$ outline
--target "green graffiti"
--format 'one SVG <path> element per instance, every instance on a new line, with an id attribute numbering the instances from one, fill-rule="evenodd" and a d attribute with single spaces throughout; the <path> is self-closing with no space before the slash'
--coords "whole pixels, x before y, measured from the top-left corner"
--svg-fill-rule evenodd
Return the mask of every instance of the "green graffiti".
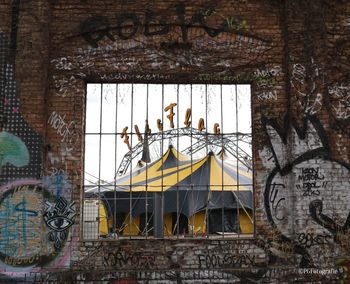
<path id="1" fill-rule="evenodd" d="M 201 15 L 207 18 L 214 16 L 218 16 L 224 20 L 224 22 L 223 26 L 226 26 L 227 29 L 238 31 L 248 30 L 249 28 L 246 20 L 242 20 L 235 16 L 229 16 L 227 17 L 222 14 L 218 12 L 213 8 L 205 8 L 207 9 L 202 9 L 200 12 Z"/>
<path id="2" fill-rule="evenodd" d="M 29 162 L 29 154 L 28 150 L 26 146 L 21 139 L 14 135 L 10 133 L 6 132 L 0 132 L 0 167 L 5 166 L 7 163 L 17 167 L 21 167 L 26 166 Z"/>

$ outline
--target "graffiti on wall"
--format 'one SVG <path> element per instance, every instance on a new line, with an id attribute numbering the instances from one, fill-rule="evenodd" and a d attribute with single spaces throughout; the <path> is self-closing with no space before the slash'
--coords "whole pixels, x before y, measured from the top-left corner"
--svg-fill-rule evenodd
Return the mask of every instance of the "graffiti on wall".
<path id="1" fill-rule="evenodd" d="M 290 81 L 292 88 L 295 92 L 295 96 L 297 103 L 301 109 L 304 115 L 314 115 L 318 113 L 321 109 L 323 104 L 323 94 L 318 91 L 318 82 L 320 79 L 322 70 L 314 60 L 315 59 L 311 58 L 311 63 L 307 66 L 303 64 L 299 63 L 295 63 L 292 68 Z"/>
<path id="2" fill-rule="evenodd" d="M 0 133 L 0 167 L 4 166 L 8 163 L 16 167 L 22 167 L 28 165 L 29 161 L 29 154 L 28 150 L 26 146 L 21 139 L 14 135 L 10 133 L 4 131 Z"/>
<path id="3" fill-rule="evenodd" d="M 12 1 L 11 27 L 10 38 L 0 31 L 0 90 L 1 94 L 0 107 L 1 112 L 0 123 L 0 239 L 0 263 L 1 277 L 20 277 L 26 273 L 41 271 L 45 266 L 64 267 L 69 263 L 71 240 L 67 230 L 74 222 L 74 204 L 69 202 L 71 194 L 71 187 L 65 176 L 60 176 L 55 174 L 42 179 L 42 153 L 43 147 L 42 138 L 23 118 L 15 75 L 18 21 L 21 1 Z M 67 223 L 62 222 L 65 217 L 69 222 L 69 226 L 62 227 Z M 57 232 L 65 232 L 61 235 L 57 237 Z M 68 209 L 63 205 L 69 204 Z M 44 204 L 51 205 L 46 208 Z"/>
<path id="4" fill-rule="evenodd" d="M 77 48 L 74 56 L 61 55 L 51 60 L 51 63 L 57 71 L 65 71 L 53 75 L 52 79 L 56 94 L 64 98 L 77 91 L 77 80 L 90 76 L 99 77 L 103 80 L 118 80 L 119 76 L 114 76 L 115 72 L 101 71 L 105 66 L 109 70 L 113 69 L 117 72 L 133 73 L 137 72 L 145 76 L 149 74 L 142 74 L 145 69 L 140 63 L 138 56 L 134 56 L 133 51 L 138 52 L 139 47 L 143 49 L 143 62 L 148 62 L 150 69 L 158 70 L 162 68 L 170 70 L 175 70 L 183 66 L 207 68 L 209 59 L 210 64 L 218 68 L 231 68 L 235 65 L 241 66 L 243 61 L 247 64 L 262 60 L 261 55 L 272 48 L 272 41 L 267 37 L 250 32 L 248 23 L 238 15 L 226 15 L 212 7 L 199 8 L 195 11 L 189 10 L 183 2 L 164 10 L 154 12 L 152 7 L 142 13 L 130 12 L 121 13 L 111 17 L 100 14 L 88 17 L 73 30 L 72 34 L 81 38 L 90 46 Z M 214 49 L 223 56 L 222 60 L 217 60 L 209 56 L 203 59 L 203 54 Z M 118 56 L 113 55 L 118 50 Z"/>
<path id="5" fill-rule="evenodd" d="M 129 267 L 141 269 L 151 269 L 155 267 L 156 256 L 154 254 L 135 252 L 127 252 L 123 250 L 117 250 L 119 251 L 109 253 L 104 257 L 104 261 L 105 267 L 112 267 L 116 269 L 120 269 Z"/>
<path id="6" fill-rule="evenodd" d="M 348 234 L 350 222 L 350 205 L 348 201 L 350 197 L 350 192 L 346 189 L 350 188 L 350 166 L 331 157 L 327 137 L 319 120 L 315 116 L 310 116 L 305 119 L 303 127 L 298 127 L 295 121 L 291 118 L 286 116 L 283 125 L 279 125 L 275 120 L 263 118 L 263 123 L 269 138 L 272 152 L 276 165 L 268 177 L 264 194 L 265 207 L 267 218 L 273 227 L 279 231 L 286 242 L 292 244 L 293 250 L 299 254 L 306 256 L 306 249 L 316 246 L 321 246 L 329 249 L 335 243 L 342 245 L 340 241 L 341 236 Z M 265 152 L 261 152 L 261 158 L 266 160 Z M 293 216 L 304 216 L 295 220 Z M 315 259 L 314 261 L 323 262 Z"/>
<path id="7" fill-rule="evenodd" d="M 262 61 L 262 54 L 273 48 L 272 41 L 266 35 L 262 36 L 250 32 L 248 22 L 239 16 L 232 15 L 228 16 L 213 7 L 198 8 L 197 11 L 190 10 L 183 2 L 165 10 L 155 11 L 151 8 L 142 13 L 130 12 L 123 12 L 112 17 L 104 15 L 96 15 L 88 17 L 73 30 L 72 34 L 84 40 L 89 46 L 84 45 L 76 49 L 75 55 L 64 55 L 53 58 L 50 62 L 55 72 L 51 78 L 51 84 L 54 94 L 62 98 L 71 97 L 84 87 L 78 84 L 90 78 L 106 81 L 124 81 L 135 80 L 139 81 L 152 80 L 168 80 L 171 72 L 183 67 L 206 68 L 211 65 L 215 68 L 233 69 L 234 66 L 251 65 L 257 66 L 256 62 Z M 271 88 L 262 92 L 261 96 L 264 100 L 268 98 L 275 99 L 278 94 Z M 142 62 L 147 63 L 147 68 L 141 64 L 139 57 L 135 55 L 141 47 L 143 51 Z M 218 52 L 219 59 L 204 55 L 214 49 Z M 158 73 L 162 69 L 170 71 Z M 146 69 L 154 71 L 144 73 Z M 272 68 L 271 73 L 277 71 Z M 114 55 L 118 50 L 118 56 Z"/>
<path id="8" fill-rule="evenodd" d="M 329 37 L 332 48 L 330 49 L 327 64 L 328 74 L 330 75 L 327 82 L 329 99 L 329 103 L 327 106 L 328 111 L 333 120 L 331 125 L 333 129 L 338 130 L 342 133 L 349 135 L 350 114 L 349 111 L 349 95 L 350 91 L 349 87 L 349 78 L 350 64 L 348 59 L 350 55 L 350 47 L 349 26 L 346 24 L 345 19 L 348 23 L 348 18 L 343 17 L 342 13 L 338 13 L 337 16 L 341 16 L 329 27 Z"/>
<path id="9" fill-rule="evenodd" d="M 41 255 L 41 254 L 38 250 L 41 246 L 40 242 L 42 239 L 42 232 L 40 226 L 37 225 L 41 223 L 39 215 L 39 210 L 38 206 L 42 198 L 40 193 L 41 189 L 39 186 L 33 185 L 24 185 L 14 187 L 3 195 L 0 204 L 1 211 L 0 218 L 0 226 L 1 230 L 0 239 L 0 257 L 6 264 L 15 265 L 29 265 L 38 261 Z"/>
<path id="10" fill-rule="evenodd" d="M 220 254 L 199 254 L 198 257 L 199 266 L 200 268 L 213 269 L 220 268 L 218 269 L 227 268 L 252 267 L 254 264 L 255 255 L 243 254 L 235 255 L 231 253 L 227 253 L 222 255 Z"/>
<path id="11" fill-rule="evenodd" d="M 27 272 L 40 271 L 44 266 L 51 265 L 62 267 L 66 266 L 70 257 L 68 228 L 72 226 L 75 214 L 74 203 L 69 202 L 71 194 L 71 187 L 65 176 L 55 174 L 39 180 L 42 174 L 42 138 L 27 124 L 22 115 L 15 77 L 15 68 L 18 18 L 20 1 L 12 1 L 12 19 L 10 40 L 5 34 L 0 32 L 0 64 L 2 80 L 0 85 L 1 97 L 0 105 L 1 113 L 0 156 L 0 164 L 1 168 L 0 175 L 0 207 L 0 267 L 3 275 L 10 273 L 12 277 L 17 277 Z M 63 133 L 63 129 L 57 129 Z M 65 223 L 69 220 L 69 226 Z"/>
<path id="12" fill-rule="evenodd" d="M 62 204 L 57 202 L 57 213 L 49 207 L 50 210 L 44 208 L 44 204 L 54 201 L 55 197 L 48 189 L 44 187 L 40 181 L 32 180 L 24 180 L 3 186 L 0 191 L 1 195 L 0 204 L 1 211 L 0 218 L 0 260 L 8 265 L 15 266 L 26 266 L 41 265 L 53 260 L 57 255 L 62 244 L 63 238 L 61 238 L 60 246 L 51 243 L 45 240 L 50 239 L 52 235 L 58 231 L 65 232 L 65 241 L 67 238 L 67 228 L 73 224 L 74 220 L 71 212 L 75 212 L 71 204 L 67 210 L 67 203 Z M 65 225 L 66 220 L 69 220 L 69 226 Z"/>
<path id="13" fill-rule="evenodd" d="M 53 204 L 48 201 L 47 200 L 45 204 L 47 207 L 43 216 L 45 224 L 52 230 L 48 235 L 48 239 L 53 242 L 56 249 L 61 249 L 63 242 L 67 240 L 68 234 L 68 229 L 73 225 L 74 221 L 74 217 L 76 214 L 74 207 L 74 202 L 68 203 L 63 197 L 59 197 L 55 204 Z"/>
<path id="14" fill-rule="evenodd" d="M 66 144 L 68 147 L 68 151 L 72 150 L 76 145 L 79 135 L 77 132 L 76 125 L 74 121 L 67 122 L 66 119 L 66 115 L 61 115 L 55 111 L 53 111 L 50 116 L 48 120 L 48 124 L 54 129 L 61 138 L 61 142 Z"/>
<path id="15" fill-rule="evenodd" d="M 12 1 L 11 28 L 10 36 L 0 31 L 0 92 L 1 96 L 0 103 L 0 164 L 1 168 L 0 175 L 0 185 L 25 177 L 28 178 L 39 178 L 41 170 L 41 162 L 42 138 L 36 131 L 32 129 L 24 119 L 22 114 L 15 73 L 18 20 L 20 11 L 19 7 L 21 1 Z"/>
<path id="16" fill-rule="evenodd" d="M 18 181 L 4 185 L 0 189 L 0 265 L 3 275 L 9 274 L 13 277 L 20 277 L 29 272 L 38 272 L 47 267 L 63 267 L 68 266 L 71 252 L 71 247 L 75 241 L 68 230 L 74 224 L 75 210 L 74 202 L 67 202 L 65 198 L 68 192 L 67 188 L 62 188 L 61 198 L 56 196 L 57 191 L 52 187 L 46 178 L 46 184 L 41 181 L 28 179 Z"/>
<path id="17" fill-rule="evenodd" d="M 258 69 L 254 71 L 254 77 L 257 79 L 255 80 L 257 87 L 257 99 L 260 101 L 274 101 L 278 100 L 279 92 L 278 88 L 276 90 L 275 82 L 281 74 L 283 69 L 279 66 L 277 65 L 272 67 L 258 68 Z"/>
<path id="18" fill-rule="evenodd" d="M 147 10 L 144 16 L 144 21 L 135 13 L 124 13 L 117 15 L 112 24 L 109 19 L 101 15 L 97 15 L 87 18 L 79 27 L 80 32 L 83 37 L 92 47 L 97 48 L 100 41 L 107 39 L 113 41 L 118 39 L 125 40 L 132 38 L 143 28 L 142 32 L 145 37 L 159 36 L 163 36 L 167 34 L 171 31 L 173 25 L 165 18 L 164 14 L 162 18 L 155 11 Z M 192 46 L 187 44 L 189 29 L 196 27 L 201 28 L 211 37 L 215 37 L 224 32 L 231 31 L 242 32 L 247 30 L 247 22 L 236 16 L 221 17 L 223 15 L 215 16 L 219 13 L 213 8 L 205 8 L 198 12 L 189 20 L 185 18 L 186 12 L 186 6 L 182 3 L 178 3 L 175 8 L 176 18 L 176 23 L 180 30 L 182 46 L 179 42 L 166 43 L 166 42 L 161 43 L 162 46 L 175 46 L 184 48 Z M 212 26 L 208 24 L 208 19 L 214 17 L 220 19 L 221 23 Z"/>
<path id="19" fill-rule="evenodd" d="M 340 119 L 345 120 L 350 118 L 350 85 L 347 85 L 338 84 L 331 86 L 328 88 L 328 92 L 333 103 L 334 102 L 331 107 L 335 114 L 336 118 Z"/>
<path id="20" fill-rule="evenodd" d="M 192 242 L 186 242 L 186 246 L 180 243 L 167 247 L 166 251 L 161 250 L 154 253 L 154 245 L 148 245 L 141 241 L 144 245 L 142 251 L 135 251 L 127 244 L 114 243 L 113 245 L 93 244 L 86 248 L 88 251 L 88 256 L 79 260 L 72 265 L 79 268 L 83 271 L 87 272 L 84 277 L 85 280 L 92 279 L 87 270 L 90 267 L 96 267 L 96 259 L 104 259 L 101 268 L 111 271 L 122 271 L 126 273 L 131 268 L 137 268 L 141 275 L 134 275 L 135 279 L 141 280 L 152 271 L 154 279 L 161 279 L 162 275 L 160 271 L 167 272 L 167 279 L 175 279 L 179 280 L 193 279 L 191 274 L 198 270 L 208 275 L 210 274 L 211 279 L 235 279 L 244 283 L 249 283 L 253 281 L 270 279 L 270 277 L 284 277 L 291 274 L 291 271 L 284 272 L 280 269 L 273 270 L 267 266 L 283 263 L 293 265 L 291 260 L 294 253 L 294 246 L 280 242 L 280 233 L 272 229 L 266 236 L 260 237 L 252 243 L 251 241 L 221 241 L 207 245 L 203 245 Z M 113 279 L 114 276 L 108 274 L 104 274 L 105 279 Z M 190 271 L 188 275 L 179 271 Z M 284 255 L 282 259 L 275 254 Z M 201 274 L 199 277 L 205 277 Z"/>

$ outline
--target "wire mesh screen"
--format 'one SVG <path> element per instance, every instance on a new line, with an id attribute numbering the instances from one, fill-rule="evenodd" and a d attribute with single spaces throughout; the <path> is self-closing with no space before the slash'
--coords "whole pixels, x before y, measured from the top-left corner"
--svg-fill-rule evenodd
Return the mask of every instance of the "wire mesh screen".
<path id="1" fill-rule="evenodd" d="M 83 235 L 84 239 L 157 238 L 215 238 L 252 236 L 254 230 L 251 134 L 251 97 L 249 85 L 177 84 L 126 84 L 87 84 L 85 132 Z"/>

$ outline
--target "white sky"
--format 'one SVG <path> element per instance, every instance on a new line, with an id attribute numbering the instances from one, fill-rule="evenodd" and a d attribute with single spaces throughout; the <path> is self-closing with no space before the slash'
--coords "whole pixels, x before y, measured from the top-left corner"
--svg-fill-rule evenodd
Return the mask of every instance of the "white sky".
<path id="1" fill-rule="evenodd" d="M 147 113 L 149 125 L 153 133 L 158 132 L 157 119 L 162 119 L 164 132 L 170 129 L 170 120 L 166 117 L 171 111 L 164 112 L 164 108 L 172 103 L 176 103 L 174 121 L 175 129 L 184 127 L 185 115 L 188 108 L 192 109 L 191 119 L 193 128 L 197 128 L 199 119 L 204 118 L 206 130 L 212 134 L 214 123 L 219 123 L 222 134 L 239 132 L 251 134 L 251 98 L 250 85 L 222 85 L 222 95 L 219 85 L 210 85 L 198 84 L 192 85 L 192 102 L 191 98 L 191 85 L 181 85 L 171 84 L 163 85 L 164 91 L 164 102 L 162 102 L 162 84 L 148 84 L 148 105 L 147 101 L 147 84 L 87 84 L 86 119 L 86 133 L 99 133 L 101 124 L 101 133 L 111 133 L 107 135 L 102 135 L 100 149 L 100 135 L 85 135 L 85 185 L 98 183 L 98 176 L 105 181 L 112 181 L 123 157 L 129 150 L 123 139 L 114 134 L 122 132 L 124 127 L 128 126 L 128 132 L 135 131 L 131 126 L 137 124 L 143 136 Z M 163 147 L 163 153 L 167 150 L 169 141 L 163 141 L 163 143 L 155 142 L 150 147 L 153 160 L 159 158 Z M 171 141 L 175 148 L 181 151 L 190 146 L 191 142 L 190 138 L 182 138 Z M 139 143 L 136 135 L 129 135 L 129 140 L 132 147 Z M 236 87 L 237 89 L 237 115 L 239 124 L 236 130 Z M 204 157 L 206 153 L 202 151 L 192 158 Z M 240 145 L 251 155 L 251 149 L 245 145 Z M 133 160 L 131 168 L 135 167 L 140 157 Z M 101 113 L 101 91 L 102 93 L 102 121 L 100 121 Z M 101 167 L 99 167 L 99 154 L 101 150 Z M 176 96 L 179 92 L 179 100 Z M 192 143 L 197 142 L 193 138 Z"/>

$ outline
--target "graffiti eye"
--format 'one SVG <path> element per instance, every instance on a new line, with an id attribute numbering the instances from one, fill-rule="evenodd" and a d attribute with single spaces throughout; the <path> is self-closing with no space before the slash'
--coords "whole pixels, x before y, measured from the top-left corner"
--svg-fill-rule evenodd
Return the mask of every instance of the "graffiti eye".
<path id="1" fill-rule="evenodd" d="M 49 227 L 53 230 L 60 232 L 65 230 L 73 224 L 72 220 L 71 220 L 66 217 L 62 216 L 58 216 L 50 219 L 46 222 Z"/>

